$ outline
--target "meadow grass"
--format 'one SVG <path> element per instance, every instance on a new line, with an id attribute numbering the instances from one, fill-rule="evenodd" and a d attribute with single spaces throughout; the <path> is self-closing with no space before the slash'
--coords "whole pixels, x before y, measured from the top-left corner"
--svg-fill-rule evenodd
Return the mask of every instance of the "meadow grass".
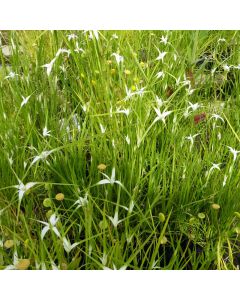
<path id="1" fill-rule="evenodd" d="M 98 32 L 86 31 L 14 31 L 1 33 L 0 72 L 0 257 L 0 269 L 135 269 L 239 269 L 240 197 L 239 176 L 240 124 L 240 72 L 239 31 L 102 31 Z M 9 48 L 10 54 L 3 53 L 4 46 Z"/>

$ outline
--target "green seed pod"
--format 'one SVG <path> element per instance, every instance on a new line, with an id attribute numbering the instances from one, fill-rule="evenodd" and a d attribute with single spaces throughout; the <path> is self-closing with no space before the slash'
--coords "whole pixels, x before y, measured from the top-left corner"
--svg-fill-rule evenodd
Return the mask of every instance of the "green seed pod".
<path id="1" fill-rule="evenodd" d="M 166 237 L 167 236 L 163 236 L 163 238 L 161 240 L 161 244 L 163 245 L 167 243 L 168 241 Z"/>
<path id="2" fill-rule="evenodd" d="M 162 224 L 165 220 L 166 219 L 164 214 L 163 213 L 159 213 L 159 219 L 161 223 L 162 221 Z"/>
<path id="3" fill-rule="evenodd" d="M 56 193 L 55 199 L 58 201 L 63 201 L 64 199 L 64 194 L 62 193 L 58 193 L 57 195 Z"/>
<path id="4" fill-rule="evenodd" d="M 49 198 L 45 198 L 43 202 L 43 206 L 46 207 L 51 207 L 52 203 L 51 199 Z"/>
<path id="5" fill-rule="evenodd" d="M 47 211 L 46 216 L 48 219 L 53 215 L 53 211 L 52 210 L 48 210 L 50 211 Z"/>
<path id="6" fill-rule="evenodd" d="M 201 219 L 204 219 L 205 218 L 205 214 L 203 213 L 198 213 L 198 217 Z"/>
<path id="7" fill-rule="evenodd" d="M 191 224 L 194 224 L 195 220 L 196 221 L 195 217 L 191 217 L 189 220 L 190 225 Z"/>
<path id="8" fill-rule="evenodd" d="M 220 205 L 215 203 L 211 205 L 214 210 L 219 210 L 220 209 Z"/>
<path id="9" fill-rule="evenodd" d="M 101 221 L 100 220 L 99 225 L 100 229 L 102 229 L 103 230 L 108 228 L 108 223 L 106 219 Z"/>

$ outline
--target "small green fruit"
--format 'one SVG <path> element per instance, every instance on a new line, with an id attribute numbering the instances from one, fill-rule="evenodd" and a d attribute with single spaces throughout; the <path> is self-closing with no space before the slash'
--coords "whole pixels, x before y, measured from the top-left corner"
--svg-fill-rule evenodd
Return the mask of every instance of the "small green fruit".
<path id="1" fill-rule="evenodd" d="M 161 223 L 162 221 L 162 224 L 165 220 L 166 219 L 164 214 L 163 213 L 159 213 L 159 219 Z"/>
<path id="2" fill-rule="evenodd" d="M 201 219 L 204 219 L 205 218 L 205 214 L 203 213 L 198 213 L 198 217 Z"/>
<path id="3" fill-rule="evenodd" d="M 52 203 L 51 199 L 49 198 L 45 198 L 43 202 L 43 206 L 46 207 L 51 207 Z"/>

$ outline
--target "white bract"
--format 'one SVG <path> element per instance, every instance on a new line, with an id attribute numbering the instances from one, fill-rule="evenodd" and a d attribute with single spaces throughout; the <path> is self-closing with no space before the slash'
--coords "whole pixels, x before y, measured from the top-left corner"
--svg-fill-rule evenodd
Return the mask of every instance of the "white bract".
<path id="1" fill-rule="evenodd" d="M 123 186 L 121 182 L 117 180 L 115 180 L 115 168 L 113 168 L 112 171 L 111 178 L 105 174 L 103 173 L 102 173 L 105 178 L 106 176 L 106 179 L 101 180 L 96 184 L 99 185 L 109 184 L 113 185 L 115 183 L 121 185 L 119 186 Z"/>
<path id="2" fill-rule="evenodd" d="M 46 126 L 45 126 L 43 130 L 43 136 L 45 137 L 50 136 L 50 132 L 52 132 L 48 130 Z"/>
<path id="3" fill-rule="evenodd" d="M 17 74 L 16 73 L 11 71 L 9 74 L 9 75 L 6 76 L 5 79 L 12 78 L 14 78 L 19 75 Z"/>
<path id="4" fill-rule="evenodd" d="M 52 70 L 54 64 L 56 60 L 56 56 L 55 58 L 53 58 L 51 62 L 42 66 L 44 68 L 46 68 L 47 74 L 49 76 Z"/>
<path id="5" fill-rule="evenodd" d="M 213 117 L 215 120 L 219 120 L 218 119 L 222 121 L 223 123 L 224 121 L 224 120 L 220 115 L 216 114 L 212 114 L 211 119 L 210 117 L 210 121 Z"/>
<path id="6" fill-rule="evenodd" d="M 99 126 L 100 126 L 101 133 L 104 134 L 106 131 L 106 127 L 104 127 L 100 122 Z"/>
<path id="7" fill-rule="evenodd" d="M 86 193 L 84 197 L 82 197 L 80 196 L 78 200 L 73 204 L 78 206 L 76 207 L 79 208 L 83 206 L 86 206 L 88 203 L 88 193 Z"/>
<path id="8" fill-rule="evenodd" d="M 67 35 L 68 41 L 69 41 L 73 40 L 77 38 L 77 35 L 73 33 L 74 34 L 71 34 Z"/>
<path id="9" fill-rule="evenodd" d="M 189 103 L 188 101 L 189 105 L 184 113 L 184 116 L 187 117 L 190 115 L 189 111 L 191 108 L 192 112 L 197 110 L 197 109 L 201 107 L 201 105 L 197 103 L 194 104 L 189 101 Z"/>
<path id="10" fill-rule="evenodd" d="M 161 60 L 163 63 L 163 60 L 165 56 L 167 53 L 168 52 L 162 52 L 158 49 L 157 49 L 159 53 L 158 58 L 157 56 L 156 60 Z"/>
<path id="11" fill-rule="evenodd" d="M 156 112 L 157 116 L 154 120 L 154 123 L 158 121 L 161 121 L 165 124 L 166 123 L 165 118 L 173 112 L 171 111 L 165 111 L 161 113 L 160 109 L 158 108 L 154 108 L 155 112 Z"/>
<path id="12" fill-rule="evenodd" d="M 51 216 L 49 220 L 49 223 L 41 221 L 37 221 L 44 225 L 46 226 L 42 229 L 41 236 L 42 241 L 44 237 L 49 230 L 52 230 L 59 238 L 60 236 L 60 234 L 56 226 L 57 222 L 58 222 L 59 218 L 56 217 L 56 214 L 55 214 L 51 215 Z"/>
<path id="13" fill-rule="evenodd" d="M 63 48 L 61 48 L 57 51 L 56 56 L 57 58 L 60 54 L 67 53 L 68 56 L 68 58 L 71 53 L 71 51 Z"/>
<path id="14" fill-rule="evenodd" d="M 163 101 L 162 99 L 157 96 L 156 97 L 155 99 L 159 108 L 163 106 L 165 102 L 166 104 L 167 102 L 168 101 Z"/>
<path id="15" fill-rule="evenodd" d="M 25 185 L 18 179 L 19 183 L 19 185 L 15 185 L 14 187 L 18 189 L 19 201 L 21 201 L 25 193 L 29 190 L 35 185 L 39 183 L 37 182 L 30 182 Z"/>
<path id="16" fill-rule="evenodd" d="M 240 151 L 236 150 L 229 146 L 227 146 L 232 154 L 233 154 L 233 160 L 235 161 L 237 157 L 238 153 L 240 153 Z"/>
<path id="17" fill-rule="evenodd" d="M 29 100 L 31 96 L 31 95 L 27 96 L 28 97 L 21 96 L 23 100 L 21 103 L 21 107 L 22 107 L 27 104 L 27 103 Z"/>
<path id="18" fill-rule="evenodd" d="M 118 217 L 118 211 L 116 211 L 113 218 L 109 216 L 108 217 L 112 223 L 115 229 L 116 227 L 117 229 L 118 224 L 122 222 L 124 220 L 119 220 Z"/>
<path id="19" fill-rule="evenodd" d="M 39 160 L 46 160 L 46 158 L 55 150 L 52 150 L 48 151 L 44 151 L 37 156 L 35 156 L 31 164 L 31 166 Z"/>
<path id="20" fill-rule="evenodd" d="M 125 137 L 125 139 L 128 145 L 130 145 L 130 139 L 128 135 Z"/>
<path id="21" fill-rule="evenodd" d="M 114 56 L 118 65 L 121 63 L 123 63 L 124 59 L 125 58 L 117 53 L 114 53 L 110 56 Z"/>
<path id="22" fill-rule="evenodd" d="M 17 252 L 15 251 L 13 255 L 13 263 L 12 265 L 8 265 L 7 268 L 6 266 L 4 270 L 16 270 L 17 268 L 17 266 L 19 262 L 19 260 Z"/>
<path id="23" fill-rule="evenodd" d="M 76 242 L 72 244 L 68 241 L 66 237 L 63 237 L 63 246 L 66 252 L 69 253 L 70 253 L 72 249 L 73 249 L 78 245 L 79 245 L 80 242 Z"/>
<path id="24" fill-rule="evenodd" d="M 161 71 L 157 73 L 156 76 L 158 79 L 162 77 L 163 79 L 165 75 L 163 71 Z"/>
<path id="25" fill-rule="evenodd" d="M 159 41 L 165 45 L 168 43 L 168 37 L 166 36 L 164 37 L 164 36 L 161 37 L 161 41 Z"/>
<path id="26" fill-rule="evenodd" d="M 130 109 L 117 109 L 116 113 L 117 112 L 118 113 L 122 113 L 126 115 L 127 117 L 130 113 Z"/>
<path id="27" fill-rule="evenodd" d="M 97 30 L 89 30 L 89 39 L 91 39 L 95 38 L 97 41 L 99 38 L 99 34 Z"/>
<path id="28" fill-rule="evenodd" d="M 221 163 L 215 164 L 217 163 L 212 163 L 212 167 L 210 168 L 209 173 L 213 171 L 215 169 L 219 170 L 220 172 L 220 167 Z"/>
<path id="29" fill-rule="evenodd" d="M 190 143 L 190 151 L 191 151 L 193 146 L 194 140 L 195 137 L 199 135 L 199 133 L 194 135 L 192 135 L 194 136 L 190 135 L 185 138 L 190 141 L 191 145 Z"/>

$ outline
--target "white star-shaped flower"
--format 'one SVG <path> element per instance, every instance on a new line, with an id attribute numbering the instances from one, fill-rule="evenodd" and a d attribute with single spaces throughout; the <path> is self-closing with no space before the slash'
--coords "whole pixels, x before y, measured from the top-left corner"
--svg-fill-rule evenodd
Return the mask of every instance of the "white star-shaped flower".
<path id="1" fill-rule="evenodd" d="M 28 97 L 21 96 L 23 100 L 21 103 L 21 107 L 22 107 L 27 104 L 27 103 L 29 100 L 31 96 L 31 95 L 27 96 Z"/>
<path id="2" fill-rule="evenodd" d="M 30 182 L 25 185 L 18 179 L 19 183 L 20 184 L 13 186 L 18 189 L 19 201 L 21 201 L 25 193 L 29 190 L 35 185 L 39 183 L 37 182 Z"/>
<path id="3" fill-rule="evenodd" d="M 112 171 L 111 178 L 105 174 L 103 173 L 102 173 L 105 178 L 106 176 L 106 179 L 101 180 L 96 184 L 99 185 L 109 184 L 112 185 L 117 184 L 121 186 L 123 186 L 121 182 L 117 180 L 115 180 L 115 168 L 113 168 Z"/>
<path id="4" fill-rule="evenodd" d="M 125 58 L 117 53 L 114 53 L 110 56 L 114 56 L 118 65 L 121 63 L 123 63 L 124 59 Z"/>
<path id="5" fill-rule="evenodd" d="M 56 226 L 57 222 L 58 222 L 59 218 L 56 217 L 56 214 L 53 214 L 49 219 L 49 223 L 41 221 L 37 221 L 44 225 L 46 226 L 42 229 L 41 236 L 42 241 L 44 237 L 49 230 L 52 230 L 59 238 L 60 236 L 60 234 Z"/>
<path id="6" fill-rule="evenodd" d="M 46 126 L 45 126 L 43 130 L 43 137 L 45 137 L 50 136 L 50 132 L 52 132 L 48 130 Z"/>
<path id="7" fill-rule="evenodd" d="M 157 58 L 155 59 L 157 60 L 161 60 L 163 63 L 163 60 L 165 56 L 167 53 L 168 52 L 162 52 L 158 49 L 159 54 Z"/>
<path id="8" fill-rule="evenodd" d="M 165 124 L 166 123 L 165 118 L 173 112 L 171 111 L 163 111 L 162 114 L 159 108 L 154 108 L 155 112 L 156 112 L 157 116 L 154 120 L 154 123 L 158 121 L 161 121 Z"/>
<path id="9" fill-rule="evenodd" d="M 56 56 L 55 58 L 53 58 L 51 62 L 42 66 L 44 68 L 46 68 L 47 74 L 49 76 L 52 70 L 54 64 L 56 60 Z"/>
<path id="10" fill-rule="evenodd" d="M 37 156 L 35 156 L 31 164 L 31 166 L 39 160 L 46 160 L 47 157 L 53 152 L 55 151 L 53 150 L 49 150 L 51 151 L 44 151 Z"/>
<path id="11" fill-rule="evenodd" d="M 236 150 L 229 146 L 227 146 L 232 154 L 233 154 L 233 160 L 235 161 L 237 158 L 238 153 L 240 153 L 240 151 Z"/>

